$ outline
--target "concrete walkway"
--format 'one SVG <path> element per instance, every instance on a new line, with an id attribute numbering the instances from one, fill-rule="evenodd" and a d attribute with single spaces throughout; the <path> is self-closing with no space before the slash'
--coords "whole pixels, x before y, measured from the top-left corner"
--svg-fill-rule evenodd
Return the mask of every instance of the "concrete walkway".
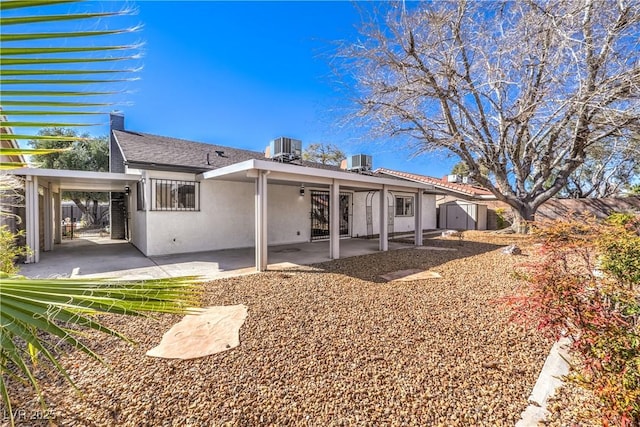
<path id="1" fill-rule="evenodd" d="M 205 279 L 214 279 L 255 273 L 255 257 L 253 248 L 236 249 L 150 257 L 146 257 L 127 241 L 94 238 L 70 240 L 55 246 L 53 251 L 41 253 L 39 263 L 21 265 L 20 274 L 31 278 L 68 277 L 104 277 L 134 280 L 192 275 L 200 276 Z M 291 269 L 301 266 L 329 261 L 329 241 L 314 242 L 269 247 L 269 270 Z M 345 239 L 340 241 L 340 252 L 342 258 L 378 252 L 378 239 Z M 390 251 L 413 246 L 389 241 Z"/>

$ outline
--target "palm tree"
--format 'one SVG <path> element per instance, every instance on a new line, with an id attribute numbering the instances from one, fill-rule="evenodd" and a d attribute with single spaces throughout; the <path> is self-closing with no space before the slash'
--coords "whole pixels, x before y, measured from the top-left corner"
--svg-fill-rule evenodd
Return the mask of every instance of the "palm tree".
<path id="1" fill-rule="evenodd" d="M 0 0 L 0 84 L 3 90 L 0 106 L 0 169 L 25 166 L 25 155 L 47 153 L 21 148 L 18 141 L 48 138 L 29 131 L 43 127 L 64 127 L 89 126 L 83 119 L 106 113 L 100 110 L 113 104 L 113 98 L 125 91 L 118 87 L 132 81 L 136 68 L 129 65 L 138 59 L 139 44 L 117 43 L 118 38 L 136 31 L 139 27 L 129 27 L 114 29 L 96 29 L 96 25 L 130 15 L 128 10 L 91 12 L 82 9 L 91 7 L 91 2 L 44 0 Z M 0 272 L 0 393 L 13 426 L 14 422 L 9 385 L 13 379 L 31 385 L 44 408 L 45 402 L 32 369 L 40 358 L 51 364 L 64 378 L 73 384 L 54 352 L 54 345 L 62 341 L 100 361 L 99 357 L 80 337 L 81 330 L 89 328 L 127 340 L 125 336 L 101 323 L 97 314 L 110 313 L 139 316 L 151 313 L 196 313 L 200 292 L 194 277 L 187 277 L 128 283 L 104 280 L 62 279 L 31 279 Z M 91 24 L 93 29 L 85 31 L 59 31 L 66 22 L 73 22 L 75 30 L 82 21 Z M 0 190 L 14 190 L 11 183 L 3 179 Z M 117 68 L 112 64 L 126 64 Z M 68 8 L 60 14 L 61 7 Z"/>

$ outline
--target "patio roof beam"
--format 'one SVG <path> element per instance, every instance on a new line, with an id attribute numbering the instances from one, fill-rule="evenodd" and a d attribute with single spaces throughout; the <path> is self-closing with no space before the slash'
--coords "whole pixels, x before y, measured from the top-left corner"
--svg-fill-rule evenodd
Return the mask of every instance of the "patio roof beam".
<path id="1" fill-rule="evenodd" d="M 340 184 L 338 180 L 334 180 L 330 188 L 330 199 L 329 206 L 330 210 L 329 217 L 330 252 L 330 259 L 340 259 L 340 209 L 339 211 L 340 203 Z"/>
<path id="2" fill-rule="evenodd" d="M 415 246 L 422 246 L 423 244 L 423 195 L 421 190 L 415 194 L 415 206 L 414 210 L 415 226 L 415 236 L 414 240 Z"/>
<path id="3" fill-rule="evenodd" d="M 269 171 L 273 174 L 270 179 L 274 179 L 300 181 L 312 183 L 316 182 L 329 185 L 333 179 L 339 179 L 342 186 L 380 190 L 382 185 L 387 185 L 395 191 L 414 192 L 418 187 L 426 190 L 434 188 L 430 185 L 416 182 L 404 181 L 396 179 L 338 170 L 316 168 L 287 163 L 282 163 L 269 160 L 257 160 L 253 159 L 197 174 L 197 179 L 222 179 L 244 172 L 248 178 L 253 178 L 257 170 Z"/>
<path id="4" fill-rule="evenodd" d="M 385 184 L 379 194 L 380 198 L 380 210 L 379 208 L 380 215 L 379 222 L 380 226 L 379 241 L 379 251 L 388 251 L 388 227 L 389 215 L 388 192 L 388 188 Z"/>
<path id="5" fill-rule="evenodd" d="M 44 252 L 52 250 L 54 236 L 53 235 L 53 220 L 52 195 L 50 189 L 50 182 L 48 185 L 44 186 L 43 197 L 43 225 L 44 245 L 42 249 Z"/>
<path id="6" fill-rule="evenodd" d="M 267 207 L 268 203 L 267 196 L 267 179 L 268 171 L 259 171 L 258 175 L 255 180 L 255 263 L 257 271 L 266 271 L 268 263 L 267 228 Z"/>
<path id="7" fill-rule="evenodd" d="M 25 218 L 26 244 L 32 251 L 26 256 L 26 263 L 37 263 L 39 260 L 39 221 L 38 217 L 39 209 L 38 182 L 38 177 L 29 175 L 25 179 Z"/>
<path id="8" fill-rule="evenodd" d="M 54 223 L 54 244 L 62 244 L 62 226 L 61 228 L 62 216 L 61 193 L 59 189 L 53 193 L 53 201 Z"/>

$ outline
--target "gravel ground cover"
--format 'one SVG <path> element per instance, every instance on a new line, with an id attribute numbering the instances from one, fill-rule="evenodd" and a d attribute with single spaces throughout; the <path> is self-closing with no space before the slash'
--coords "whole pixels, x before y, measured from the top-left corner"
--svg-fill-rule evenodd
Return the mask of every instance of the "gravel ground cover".
<path id="1" fill-rule="evenodd" d="M 471 425 L 514 425 L 527 405 L 527 399 L 552 343 L 508 321 L 508 314 L 492 301 L 513 291 L 518 282 L 511 276 L 515 266 L 529 259 L 532 247 L 524 240 L 518 242 L 524 250 L 521 256 L 502 255 L 500 248 L 520 239 L 516 236 L 502 236 L 485 233 L 465 233 L 465 240 L 427 239 L 424 245 L 457 248 L 457 252 L 407 249 L 339 260 L 293 271 L 277 271 L 207 282 L 204 305 L 246 304 L 249 314 L 240 332 L 240 347 L 212 356 L 186 361 L 147 358 L 144 353 L 159 342 L 163 333 L 179 320 L 179 316 L 165 315 L 152 319 L 105 316 L 104 320 L 138 342 L 136 347 L 98 334 L 89 334 L 94 349 L 106 359 L 104 366 L 75 351 L 63 357 L 63 362 L 81 390 L 82 396 L 56 377 L 39 372 L 53 424 L 68 426 L 149 426 L 298 425 L 321 426 L 374 425 L 466 426 Z M 379 275 L 412 267 L 439 272 L 444 278 L 387 283 Z M 10 384 L 15 409 L 31 414 L 39 410 L 32 396 L 16 382 Z M 24 424 L 39 425 L 31 420 Z"/>

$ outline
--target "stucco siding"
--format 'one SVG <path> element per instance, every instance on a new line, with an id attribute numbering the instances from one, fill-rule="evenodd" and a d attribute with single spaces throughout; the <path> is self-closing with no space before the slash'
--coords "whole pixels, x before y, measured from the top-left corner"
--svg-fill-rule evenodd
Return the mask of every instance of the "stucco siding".
<path id="1" fill-rule="evenodd" d="M 200 181 L 199 211 L 158 211 L 150 210 L 143 214 L 136 214 L 135 227 L 146 228 L 146 240 L 144 231 L 138 230 L 132 232 L 137 247 L 149 256 L 236 248 L 253 246 L 255 239 L 255 187 L 255 183 L 209 180 Z M 300 197 L 298 186 L 268 185 L 268 244 L 283 244 L 310 241 L 310 221 L 309 217 L 310 201 L 308 193 Z M 194 176 L 189 174 L 149 171 L 149 178 L 185 180 L 194 180 Z M 144 249 L 142 239 L 148 243 Z M 146 216 L 146 227 L 144 222 Z"/>
<path id="2" fill-rule="evenodd" d="M 137 210 L 137 190 L 136 185 L 132 187 L 128 202 L 129 202 L 129 220 L 130 242 L 143 253 L 147 254 L 147 225 L 146 216 L 147 212 L 143 210 Z"/>
<path id="3" fill-rule="evenodd" d="M 361 237 L 366 236 L 370 233 L 367 228 L 366 213 L 367 197 L 370 201 L 372 216 L 372 234 L 376 235 L 379 234 L 380 196 L 378 191 L 370 195 L 366 192 L 360 192 L 354 194 L 353 221 L 353 237 Z M 415 229 L 415 218 L 413 215 L 405 217 L 395 216 L 393 208 L 391 205 L 392 199 L 398 196 L 412 196 L 412 193 L 407 193 L 395 192 L 389 196 L 387 201 L 390 205 L 389 209 L 394 218 L 393 233 L 406 232 L 413 232 Z M 436 199 L 434 195 L 425 194 L 423 196 L 423 213 L 422 218 L 424 230 L 432 229 L 436 229 Z"/>
<path id="4" fill-rule="evenodd" d="M 300 197 L 300 190 L 299 186 L 271 185 L 267 188 L 268 195 L 267 219 L 268 225 L 268 244 L 284 244 L 310 241 L 310 233 L 311 227 L 310 212 L 311 208 L 310 191 L 306 191 L 304 196 Z M 253 245 L 253 241 L 250 241 L 249 246 Z"/>

